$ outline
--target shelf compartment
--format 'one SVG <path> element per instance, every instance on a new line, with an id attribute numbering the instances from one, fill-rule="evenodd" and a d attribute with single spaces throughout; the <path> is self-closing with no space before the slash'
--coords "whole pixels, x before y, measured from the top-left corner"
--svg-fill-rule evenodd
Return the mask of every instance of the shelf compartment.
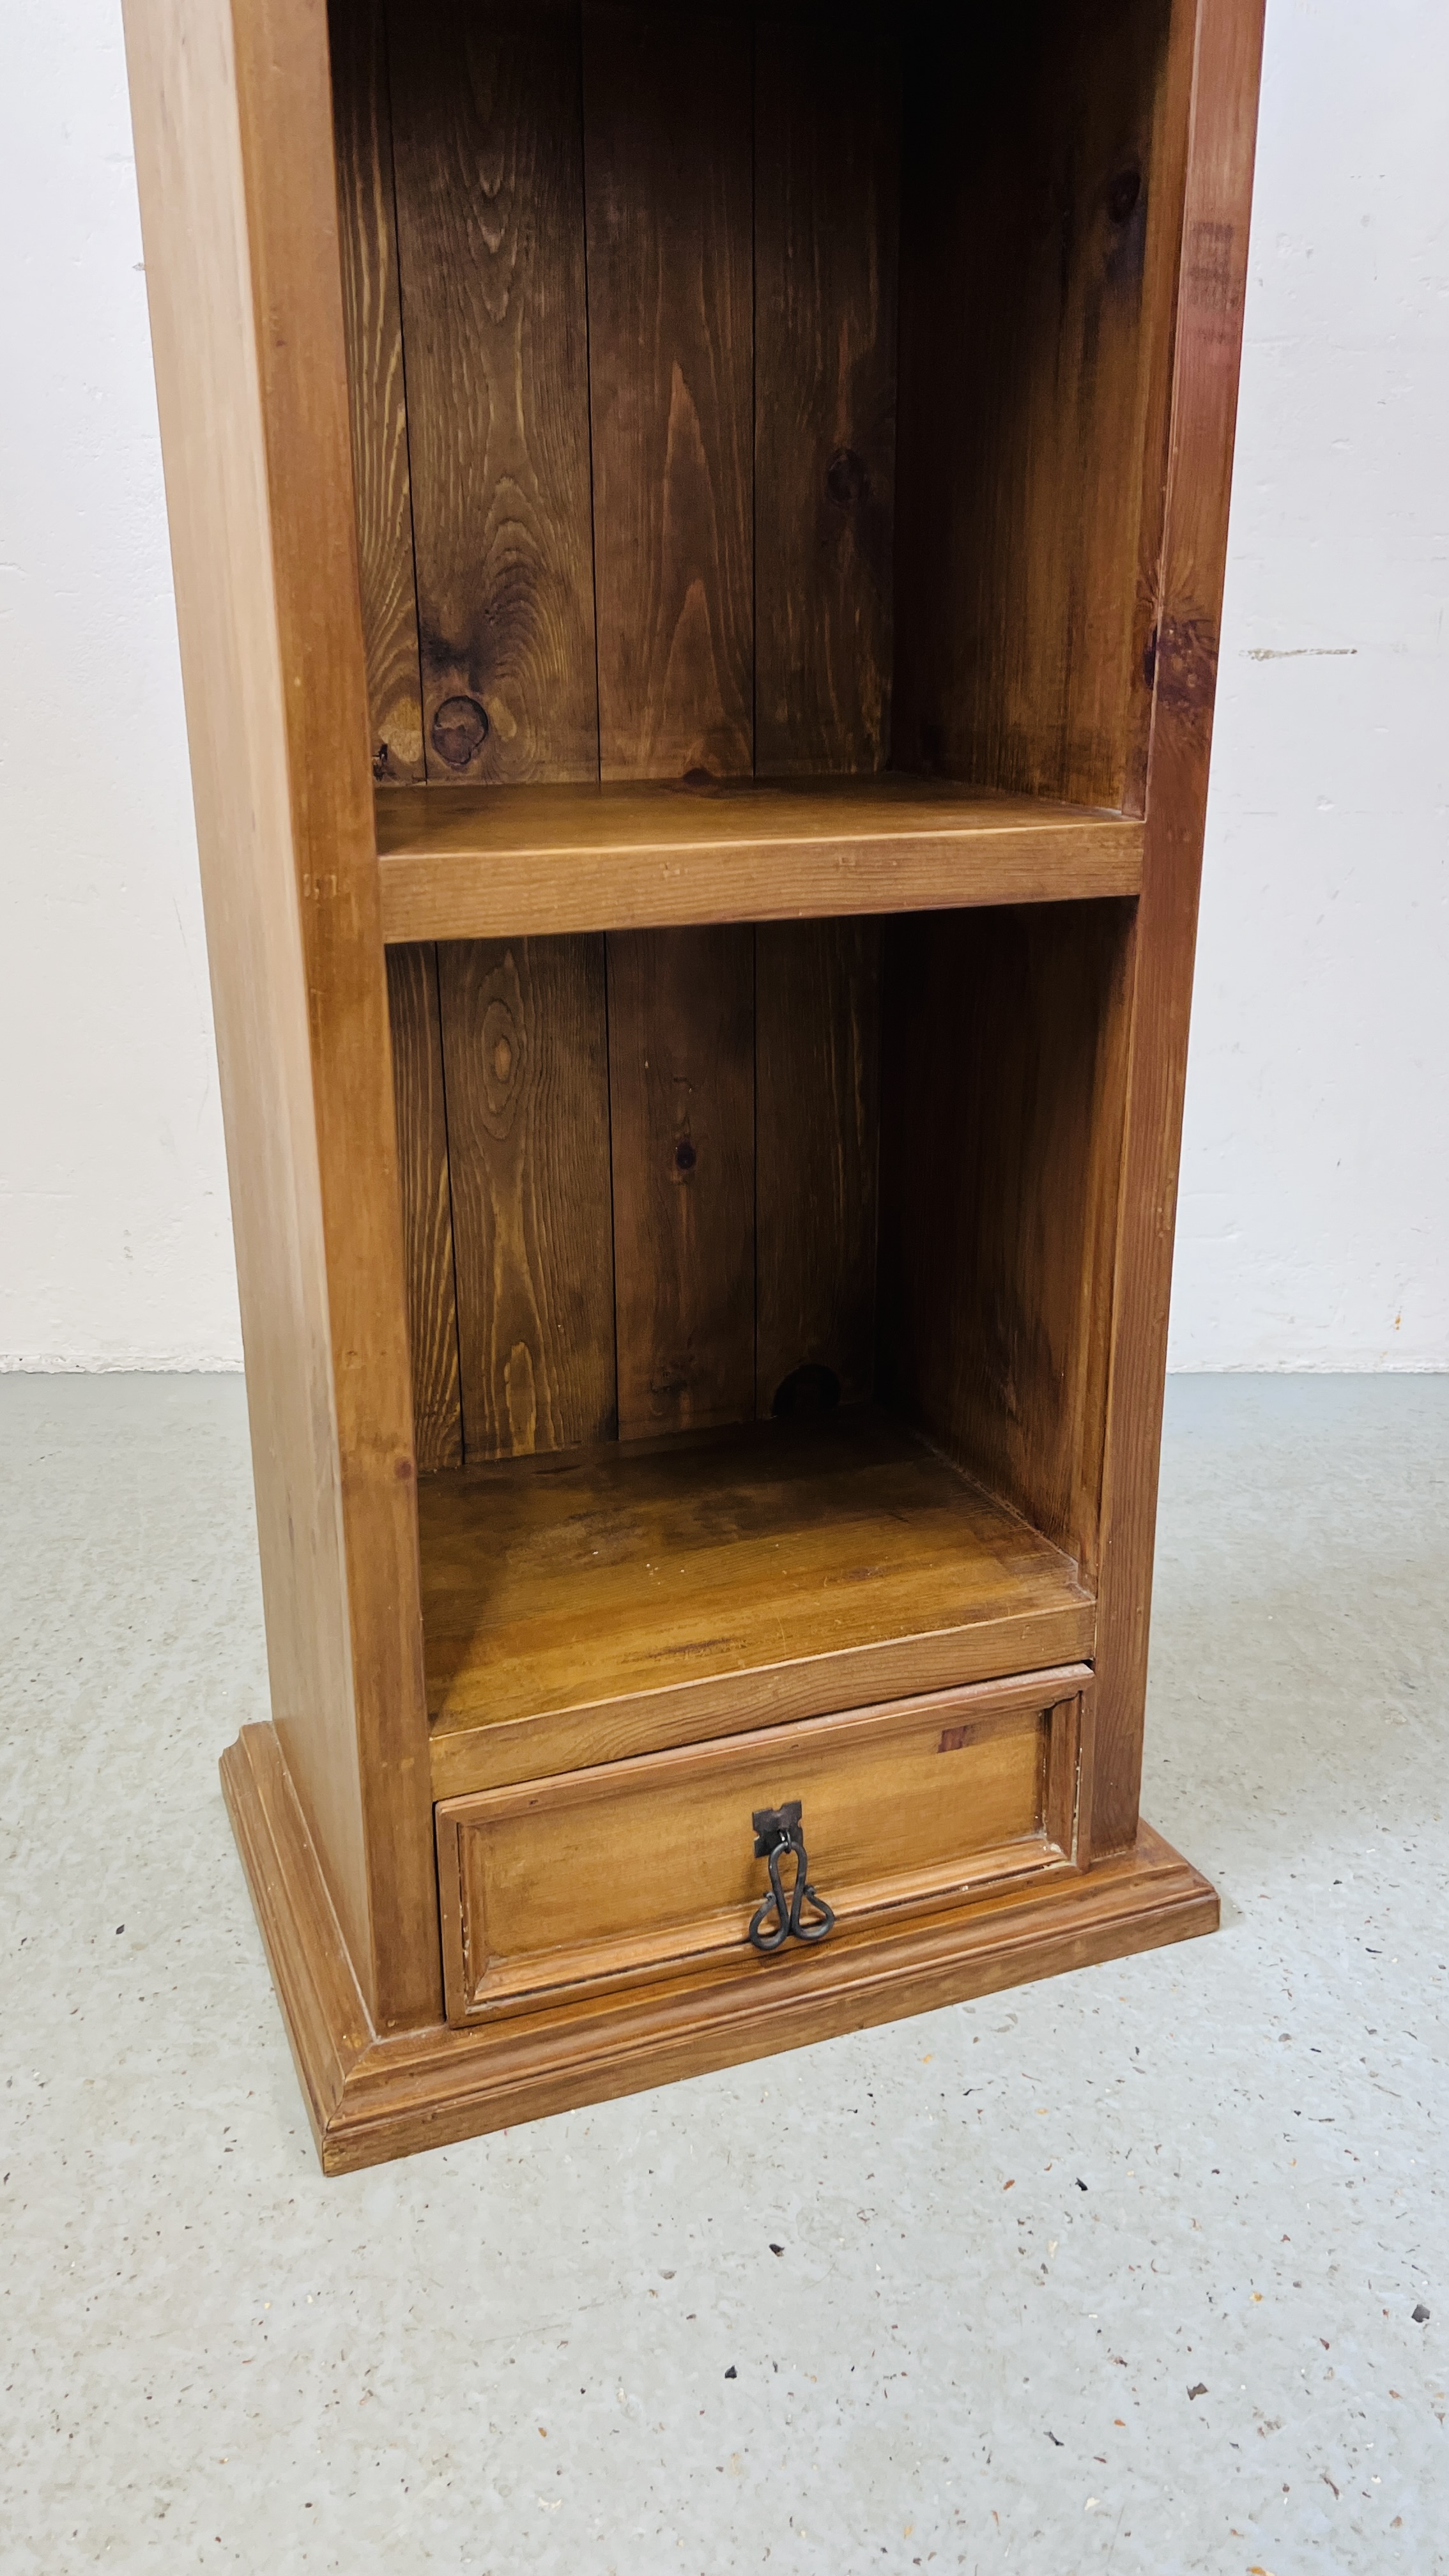
<path id="1" fill-rule="evenodd" d="M 1095 1609 L 1072 1560 L 886 1412 L 862 1405 L 806 1421 L 764 1422 L 670 1440 L 619 1444 L 440 1474 L 419 1483 L 423 1611 L 434 1796 L 444 1798 L 758 1727 L 1090 1658 Z"/>
<path id="2" fill-rule="evenodd" d="M 384 936 L 390 944 L 813 916 L 863 914 L 1134 895 L 1140 891 L 1143 824 L 1131 817 L 902 773 L 867 778 L 471 788 L 383 787 L 376 800 Z"/>

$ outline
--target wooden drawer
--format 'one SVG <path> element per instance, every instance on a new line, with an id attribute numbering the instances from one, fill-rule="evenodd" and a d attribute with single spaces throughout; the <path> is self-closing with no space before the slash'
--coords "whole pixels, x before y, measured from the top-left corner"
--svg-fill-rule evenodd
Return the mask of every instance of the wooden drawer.
<path id="1" fill-rule="evenodd" d="M 767 1959 L 747 1945 L 747 1927 L 768 1886 L 766 1864 L 754 1856 L 753 1811 L 801 1801 L 812 1883 L 836 1913 L 835 1941 L 869 1918 L 905 1908 L 950 1904 L 998 1879 L 1071 1863 L 1082 1708 L 1092 1674 L 1080 1665 L 784 1726 L 440 1802 L 436 1810 L 447 2005 L 455 2022 L 517 2011 L 733 1958 L 743 1972 L 771 1975 L 808 1955 L 795 1940 Z"/>

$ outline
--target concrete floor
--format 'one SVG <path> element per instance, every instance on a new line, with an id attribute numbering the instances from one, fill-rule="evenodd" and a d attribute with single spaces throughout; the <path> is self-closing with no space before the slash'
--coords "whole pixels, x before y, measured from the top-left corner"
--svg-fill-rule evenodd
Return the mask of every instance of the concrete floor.
<path id="1" fill-rule="evenodd" d="M 785 2564 L 810 2576 L 931 2567 L 1044 2576 L 1449 2571 L 1449 2227 L 1445 2181 L 1449 1380 L 1199 1379 L 1172 1387 L 1150 1713 L 1147 1812 L 1222 1888 L 1226 1929 L 1208 1940 L 337 2182 L 321 2181 L 217 1790 L 216 1754 L 266 1703 L 240 1383 L 234 1380 L 1 1380 L 4 1953 L 3 2576 L 125 2569 L 712 2576 Z"/>

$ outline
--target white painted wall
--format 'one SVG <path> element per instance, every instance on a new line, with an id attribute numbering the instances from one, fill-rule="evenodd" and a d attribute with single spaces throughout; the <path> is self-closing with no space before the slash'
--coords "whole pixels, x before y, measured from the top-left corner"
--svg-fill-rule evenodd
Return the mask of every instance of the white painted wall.
<path id="1" fill-rule="evenodd" d="M 1172 1345 L 1175 1366 L 1343 1369 L 1449 1366 L 1449 239 L 1449 9 L 1436 0 L 1270 0 L 1244 367 L 1180 1203 Z"/>
<path id="2" fill-rule="evenodd" d="M 4 0 L 4 76 L 0 88 L 0 720 L 0 1356 L 11 1365 L 69 1368 L 238 1366 L 240 1341 L 118 0 Z"/>
<path id="3" fill-rule="evenodd" d="M 1434 0 L 1272 0 L 1222 680 L 1181 1201 L 1172 1358 L 1183 1368 L 1449 1367 L 1449 885 L 1446 881 L 1449 543 L 1449 10 Z M 0 421 L 0 1366 L 71 1368 L 235 1366 L 239 1344 L 117 0 L 7 0 L 0 108 L 0 343 L 8 357 Z"/>

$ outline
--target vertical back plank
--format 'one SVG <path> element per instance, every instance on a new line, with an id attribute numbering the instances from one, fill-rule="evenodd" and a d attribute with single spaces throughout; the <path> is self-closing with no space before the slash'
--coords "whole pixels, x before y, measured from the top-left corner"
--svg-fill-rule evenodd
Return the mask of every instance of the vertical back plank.
<path id="1" fill-rule="evenodd" d="M 453 1240 L 436 945 L 422 943 L 388 948 L 387 966 L 412 1381 L 416 1462 L 420 1473 L 462 1464 L 462 1447 Z"/>
<path id="2" fill-rule="evenodd" d="M 749 1419 L 754 1413 L 753 935 L 747 924 L 613 935 L 608 939 L 609 1007 L 620 1437 L 629 1438 Z"/>
<path id="3" fill-rule="evenodd" d="M 430 781 L 588 780 L 597 776 L 578 18 L 562 0 L 532 0 L 528 8 L 487 0 L 442 0 L 422 11 L 388 0 L 396 178 L 421 646 L 425 756 Z"/>
<path id="4" fill-rule="evenodd" d="M 440 944 L 438 955 L 453 1203 L 464 1451 L 470 1462 L 560 1449 L 612 1436 L 615 1416 L 607 1046 L 603 938 L 582 935 L 538 940 Z"/>
<path id="5" fill-rule="evenodd" d="M 894 489 L 899 86 L 895 46 L 888 32 L 861 29 L 845 44 L 824 24 L 761 22 L 756 38 L 756 364 L 755 369 L 756 765 L 761 775 L 876 771 L 885 762 L 889 737 Z"/>
<path id="6" fill-rule="evenodd" d="M 753 764 L 753 706 L 751 45 L 748 25 L 709 15 L 655 13 L 591 3 L 584 8 L 586 182 L 601 776 L 607 778 L 750 774 Z"/>
<path id="7" fill-rule="evenodd" d="M 376 778 L 415 783 L 424 777 L 418 634 L 396 237 L 392 148 L 382 0 L 331 0 L 330 27 L 342 280 L 373 772 Z"/>
<path id="8" fill-rule="evenodd" d="M 829 1371 L 846 1402 L 868 1399 L 873 1389 L 879 1126 L 879 925 L 869 919 L 759 924 L 756 934 L 757 1411 L 805 1409 L 828 1394 L 819 1377 L 795 1378 L 796 1371 Z"/>

